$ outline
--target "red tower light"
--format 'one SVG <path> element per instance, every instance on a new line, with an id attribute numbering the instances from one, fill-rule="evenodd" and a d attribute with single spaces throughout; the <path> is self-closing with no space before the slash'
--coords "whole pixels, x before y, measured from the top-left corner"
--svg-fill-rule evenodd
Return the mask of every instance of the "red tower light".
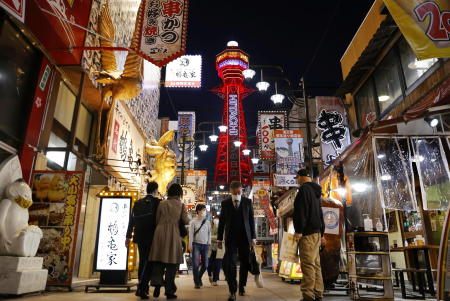
<path id="1" fill-rule="evenodd" d="M 244 155 L 241 150 L 247 149 L 247 135 L 242 100 L 255 91 L 244 84 L 244 78 L 242 71 L 248 69 L 249 65 L 249 58 L 247 54 L 238 48 L 238 43 L 233 41 L 228 43 L 227 48 L 216 56 L 216 69 L 222 81 L 221 85 L 211 90 L 224 100 L 223 119 L 223 125 L 227 126 L 227 133 L 220 133 L 216 160 L 215 175 L 214 180 L 216 185 L 227 185 L 232 181 L 239 181 L 245 185 L 250 185 L 252 178 L 252 167 L 249 157 Z M 234 145 L 235 140 L 242 143 L 239 148 Z"/>

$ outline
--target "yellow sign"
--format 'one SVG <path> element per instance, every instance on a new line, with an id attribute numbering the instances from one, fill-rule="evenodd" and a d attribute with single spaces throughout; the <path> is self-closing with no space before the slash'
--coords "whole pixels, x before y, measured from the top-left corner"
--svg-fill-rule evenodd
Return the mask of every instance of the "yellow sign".
<path id="1" fill-rule="evenodd" d="M 383 0 L 404 36 L 415 53 L 418 59 L 439 58 L 450 57 L 450 1 L 446 0 L 436 0 L 432 1 L 426 0 Z"/>

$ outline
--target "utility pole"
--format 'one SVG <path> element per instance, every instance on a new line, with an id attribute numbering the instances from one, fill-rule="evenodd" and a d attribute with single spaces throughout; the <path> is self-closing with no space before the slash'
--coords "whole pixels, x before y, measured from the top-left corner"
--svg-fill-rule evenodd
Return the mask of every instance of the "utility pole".
<path id="1" fill-rule="evenodd" d="M 307 149 L 307 153 L 309 160 L 308 168 L 310 176 L 313 177 L 313 164 L 312 147 L 312 143 L 313 143 L 312 139 L 310 123 L 309 105 L 308 101 L 307 90 L 306 90 L 304 77 L 302 77 L 300 81 L 300 84 L 303 90 L 304 102 L 305 102 L 306 126 Z M 300 113 L 300 109 L 299 112 L 299 119 L 301 119 Z"/>

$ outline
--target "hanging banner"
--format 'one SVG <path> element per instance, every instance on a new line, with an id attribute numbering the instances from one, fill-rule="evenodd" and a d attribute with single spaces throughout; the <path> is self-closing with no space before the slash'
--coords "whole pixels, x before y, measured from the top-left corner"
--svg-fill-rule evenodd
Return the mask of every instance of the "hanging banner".
<path id="1" fill-rule="evenodd" d="M 136 27 L 139 32 L 137 43 L 132 43 L 130 48 L 137 52 L 142 57 L 156 65 L 161 67 L 184 54 L 186 46 L 188 7 L 188 0 L 145 0 L 139 11 L 136 23 Z"/>
<path id="2" fill-rule="evenodd" d="M 447 0 L 436 0 L 432 1 L 428 0 L 384 0 L 385 4 L 405 38 L 415 53 L 418 59 L 422 60 L 432 58 L 443 58 L 450 57 L 450 2 Z"/>
<path id="3" fill-rule="evenodd" d="M 164 82 L 165 87 L 178 87 L 197 88 L 201 88 L 201 77 L 202 57 L 199 55 L 185 55 L 167 64 L 166 69 L 165 84 Z"/>
<path id="4" fill-rule="evenodd" d="M 281 130 L 287 128 L 287 119 L 285 111 L 258 111 L 259 142 L 261 159 L 264 160 L 275 160 L 275 151 L 274 134 L 274 130 Z"/>
<path id="5" fill-rule="evenodd" d="M 189 137 L 187 138 L 193 137 L 193 136 L 195 132 L 195 112 L 186 112 L 182 111 L 184 112 L 178 112 L 178 137 L 180 138 L 184 136 Z"/>
<path id="6" fill-rule="evenodd" d="M 22 22 L 24 22 L 25 16 L 25 7 L 26 1 L 24 0 L 0 0 L 0 6 L 12 15 Z"/>
<path id="7" fill-rule="evenodd" d="M 84 171 L 35 171 L 32 175 L 33 204 L 29 209 L 29 224 L 39 226 L 43 232 L 43 236 L 36 256 L 40 257 L 44 257 L 44 266 L 48 271 L 48 285 L 69 286 L 72 284 L 72 280 L 78 227 L 84 184 Z"/>
<path id="8" fill-rule="evenodd" d="M 100 271 L 127 271 L 128 255 L 128 249 L 123 242 L 126 240 L 126 236 L 131 209 L 132 197 L 121 196 L 123 197 L 102 197 L 100 201 L 100 210 L 98 232 L 96 250 L 95 270 Z"/>
<path id="9" fill-rule="evenodd" d="M 298 186 L 297 182 L 295 178 L 297 172 L 300 168 L 303 162 L 303 136 L 301 130 L 274 130 L 274 136 L 276 155 L 276 172 L 275 177 L 276 181 L 275 185 L 283 187 L 294 187 Z"/>
<path id="10" fill-rule="evenodd" d="M 185 177 L 185 184 L 190 186 L 197 191 L 196 192 L 196 193 L 198 197 L 198 201 L 203 201 L 203 203 L 206 199 L 207 177 L 207 170 L 186 170 Z"/>
<path id="11" fill-rule="evenodd" d="M 350 133 L 347 124 L 347 115 L 341 99 L 337 97 L 316 97 L 316 107 L 318 112 L 316 125 L 317 129 L 320 134 L 322 154 L 322 159 L 325 165 L 329 165 L 351 144 Z"/>
<path id="12" fill-rule="evenodd" d="M 178 112 L 178 143 L 177 162 L 178 170 L 181 171 L 182 165 L 182 161 L 183 145 L 182 140 L 179 139 L 183 137 L 183 135 L 189 138 L 193 137 L 195 133 L 196 120 L 195 116 L 195 112 Z M 193 142 L 186 142 L 184 146 L 184 169 L 193 169 L 194 165 L 195 143 Z"/>

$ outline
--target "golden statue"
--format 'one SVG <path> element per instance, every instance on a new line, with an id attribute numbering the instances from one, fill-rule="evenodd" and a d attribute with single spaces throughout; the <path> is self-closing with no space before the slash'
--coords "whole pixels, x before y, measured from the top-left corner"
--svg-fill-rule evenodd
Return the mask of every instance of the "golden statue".
<path id="1" fill-rule="evenodd" d="M 166 193 L 168 184 L 172 181 L 176 174 L 177 161 L 175 153 L 167 145 L 173 140 L 175 135 L 174 131 L 168 131 L 157 141 L 153 139 L 153 140 L 146 144 L 146 150 L 148 154 L 155 156 L 154 169 L 150 171 L 152 176 L 150 181 L 154 181 L 158 183 L 158 190 L 161 195 L 165 195 Z"/>
<path id="2" fill-rule="evenodd" d="M 100 46 L 105 49 L 101 49 L 101 59 L 102 71 L 98 73 L 96 81 L 102 84 L 102 101 L 99 112 L 99 117 L 97 132 L 97 155 L 102 158 L 106 151 L 106 144 L 109 133 L 111 120 L 114 108 L 118 100 L 125 100 L 132 99 L 138 96 L 142 89 L 143 73 L 143 59 L 134 52 L 129 52 L 126 59 L 123 73 L 119 71 L 117 66 L 115 52 L 110 48 L 114 47 L 113 42 L 115 38 L 115 29 L 111 17 L 108 2 L 107 0 L 99 16 L 99 22 Z M 100 142 L 100 136 L 102 113 L 103 108 L 105 104 L 110 97 L 112 99 L 106 122 L 103 143 Z M 138 42 L 139 31 L 137 29 L 140 22 L 136 22 L 134 33 L 131 42 L 131 46 Z"/>

